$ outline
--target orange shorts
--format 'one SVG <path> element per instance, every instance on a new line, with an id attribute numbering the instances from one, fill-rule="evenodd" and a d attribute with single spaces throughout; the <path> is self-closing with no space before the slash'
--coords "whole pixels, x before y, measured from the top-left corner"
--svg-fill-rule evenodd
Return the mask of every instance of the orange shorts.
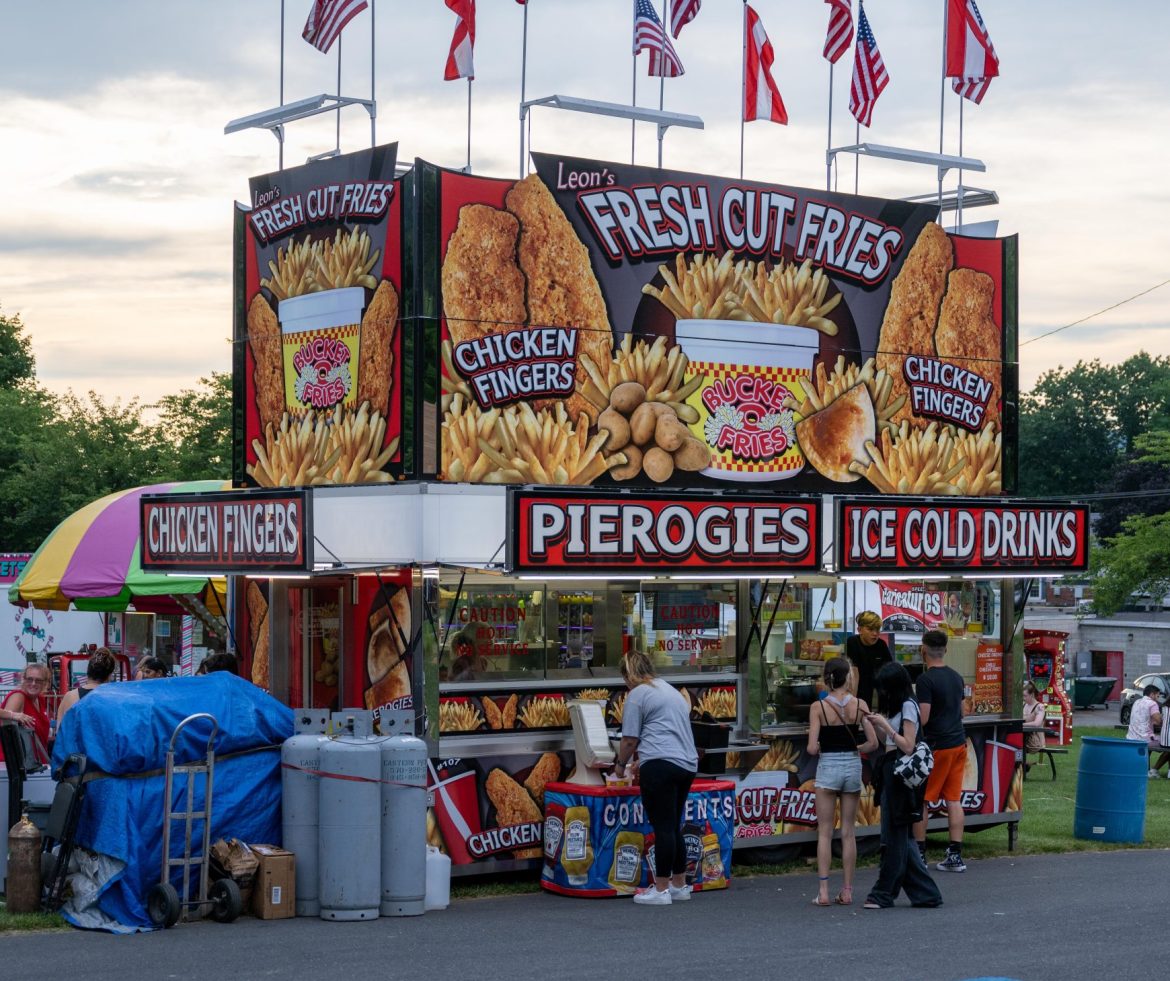
<path id="1" fill-rule="evenodd" d="M 966 762 L 966 746 L 961 746 L 933 751 L 934 765 L 926 783 L 925 796 L 926 801 L 957 801 L 961 798 L 962 784 Z"/>

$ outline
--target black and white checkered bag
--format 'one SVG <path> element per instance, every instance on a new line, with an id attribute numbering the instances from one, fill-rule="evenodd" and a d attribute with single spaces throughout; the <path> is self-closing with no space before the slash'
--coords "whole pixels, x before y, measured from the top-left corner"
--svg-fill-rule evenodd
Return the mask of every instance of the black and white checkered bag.
<path id="1" fill-rule="evenodd" d="M 895 776 L 911 789 L 916 789 L 925 783 L 930 774 L 934 764 L 934 758 L 932 752 L 925 742 L 919 740 L 912 753 L 900 755 L 895 761 L 893 769 Z"/>

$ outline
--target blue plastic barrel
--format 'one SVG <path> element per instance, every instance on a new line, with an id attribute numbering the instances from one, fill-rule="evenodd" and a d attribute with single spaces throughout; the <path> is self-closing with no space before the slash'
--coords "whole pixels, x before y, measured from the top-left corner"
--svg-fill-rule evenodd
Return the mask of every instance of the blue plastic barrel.
<path id="1" fill-rule="evenodd" d="M 1142 843 L 1144 836 L 1147 796 L 1148 749 L 1144 742 L 1133 740 L 1083 736 L 1078 771 L 1074 823 L 1074 837 L 1085 840 Z"/>

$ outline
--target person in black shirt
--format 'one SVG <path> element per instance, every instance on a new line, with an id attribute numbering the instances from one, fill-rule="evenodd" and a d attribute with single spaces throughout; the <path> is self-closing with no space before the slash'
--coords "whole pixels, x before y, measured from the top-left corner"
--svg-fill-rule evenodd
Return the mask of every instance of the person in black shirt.
<path id="1" fill-rule="evenodd" d="M 936 629 L 923 634 L 922 649 L 925 669 L 917 682 L 917 694 L 923 726 L 923 735 L 934 756 L 934 766 L 927 780 L 922 821 L 915 825 L 915 835 L 921 851 L 925 851 L 925 836 L 929 802 L 940 800 L 945 801 L 948 818 L 949 843 L 945 859 L 936 865 L 937 870 L 962 873 L 967 869 L 960 853 L 964 830 L 964 813 L 961 800 L 963 779 L 966 762 L 966 736 L 963 719 L 964 679 L 958 672 L 944 664 L 947 642 L 947 635 Z"/>
<path id="2" fill-rule="evenodd" d="M 857 633 L 847 639 L 845 652 L 854 669 L 856 696 L 868 705 L 873 705 L 874 677 L 881 666 L 893 660 L 889 647 L 880 636 L 882 621 L 877 612 L 865 611 L 856 616 Z"/>

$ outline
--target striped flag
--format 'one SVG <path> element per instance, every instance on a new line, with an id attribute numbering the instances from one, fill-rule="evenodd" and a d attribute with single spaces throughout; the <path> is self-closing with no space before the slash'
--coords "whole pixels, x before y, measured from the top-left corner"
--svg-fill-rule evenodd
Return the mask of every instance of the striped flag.
<path id="1" fill-rule="evenodd" d="M 830 13 L 823 53 L 826 59 L 835 64 L 848 49 L 853 39 L 853 23 L 851 11 L 851 0 L 824 0 L 830 7 Z"/>
<path id="2" fill-rule="evenodd" d="M 444 80 L 453 80 L 461 78 L 474 79 L 473 55 L 475 38 L 475 0 L 444 0 L 445 4 L 457 15 L 458 19 L 454 32 L 444 74 Z"/>
<path id="3" fill-rule="evenodd" d="M 946 51 L 946 77 L 953 78 L 952 85 L 958 95 L 980 104 L 993 78 L 999 76 L 999 62 L 985 25 L 974 0 L 948 0 Z"/>
<path id="4" fill-rule="evenodd" d="M 745 90 L 743 116 L 745 121 L 763 119 L 782 124 L 788 124 L 788 116 L 776 84 L 771 74 L 771 67 L 774 61 L 774 50 L 757 13 L 749 4 L 746 9 L 745 64 Z"/>
<path id="5" fill-rule="evenodd" d="M 650 51 L 648 75 L 662 77 L 676 77 L 685 73 L 682 63 L 666 35 L 661 23 L 649 0 L 635 0 L 635 18 L 633 40 L 633 52 L 635 56 L 643 50 Z"/>
<path id="6" fill-rule="evenodd" d="M 314 0 L 302 32 L 302 38 L 322 52 L 327 52 L 349 21 L 368 6 L 366 0 Z"/>
<path id="7" fill-rule="evenodd" d="M 701 0 L 672 0 L 669 13 L 671 32 L 672 36 L 677 39 L 682 28 L 698 15 L 701 5 Z"/>
<path id="8" fill-rule="evenodd" d="M 890 80 L 874 35 L 871 29 L 863 7 L 859 5 L 857 37 L 854 71 L 851 84 L 850 111 L 858 122 L 868 127 L 871 123 L 874 104 Z"/>

